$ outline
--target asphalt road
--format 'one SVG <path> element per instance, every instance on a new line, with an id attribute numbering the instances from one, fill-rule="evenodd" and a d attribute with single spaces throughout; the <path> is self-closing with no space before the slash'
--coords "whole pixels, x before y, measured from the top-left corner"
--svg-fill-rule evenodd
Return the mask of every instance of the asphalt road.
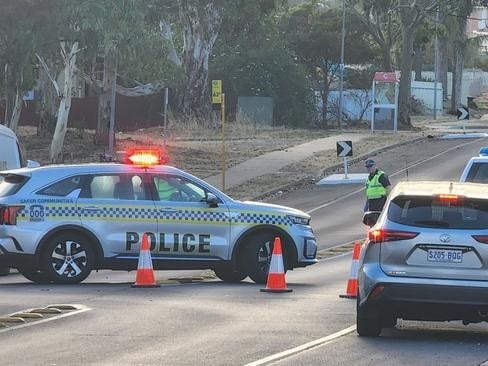
<path id="1" fill-rule="evenodd" d="M 314 231 L 318 239 L 320 249 L 332 247 L 364 238 L 367 229 L 362 223 L 363 208 L 365 200 L 365 194 L 363 184 L 342 184 L 340 185 L 315 185 L 291 191 L 273 199 L 271 203 L 284 204 L 298 208 L 311 214 Z M 372 157 L 376 162 L 379 168 L 385 171 L 390 178 L 392 185 L 400 181 L 411 180 L 449 180 L 458 181 L 465 164 L 469 157 L 478 154 L 480 147 L 488 145 L 488 141 L 484 139 L 426 139 L 422 140 L 379 153 Z M 365 169 L 360 162 L 349 167 L 349 173 L 366 173 Z"/>
<path id="2" fill-rule="evenodd" d="M 399 326 L 378 338 L 359 338 L 355 332 L 355 300 L 338 298 L 345 290 L 351 262 L 350 253 L 322 261 L 313 266 L 288 272 L 286 276 L 288 286 L 294 292 L 283 294 L 262 293 L 259 286 L 247 280 L 239 284 L 228 284 L 215 280 L 176 284 L 165 284 L 155 289 L 135 289 L 130 287 L 135 273 L 101 271 L 93 274 L 84 282 L 75 286 L 33 284 L 16 275 L 0 278 L 0 315 L 52 304 L 76 304 L 79 311 L 46 317 L 43 321 L 29 321 L 21 327 L 12 326 L 0 332 L 0 365 L 7 365 L 336 365 L 381 365 L 404 364 L 429 365 L 479 365 L 488 360 L 488 327 L 485 323 L 462 326 L 460 322 L 440 323 L 416 322 L 400 322 Z M 300 208 L 312 213 L 312 223 L 322 249 L 364 237 L 365 229 L 361 222 L 364 192 L 357 186 L 313 186 L 286 194 L 274 201 Z M 480 146 L 488 145 L 488 141 L 458 140 L 428 140 L 382 153 L 374 157 L 394 182 L 407 179 L 404 168 L 408 165 L 408 179 L 444 179 L 457 180 L 467 159 L 478 152 Z M 157 271 L 158 280 L 173 276 L 175 272 Z M 351 167 L 351 172 L 364 172 L 360 165 Z"/>

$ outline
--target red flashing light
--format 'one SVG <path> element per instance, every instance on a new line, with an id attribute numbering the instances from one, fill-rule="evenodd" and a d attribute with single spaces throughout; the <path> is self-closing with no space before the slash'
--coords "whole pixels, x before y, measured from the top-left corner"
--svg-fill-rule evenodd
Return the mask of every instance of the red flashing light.
<path id="1" fill-rule="evenodd" d="M 158 148 L 147 148 L 141 149 L 138 148 L 127 151 L 126 156 L 126 163 L 129 164 L 145 167 L 156 165 L 163 164 L 167 162 L 167 160 L 164 156 L 162 149 Z"/>

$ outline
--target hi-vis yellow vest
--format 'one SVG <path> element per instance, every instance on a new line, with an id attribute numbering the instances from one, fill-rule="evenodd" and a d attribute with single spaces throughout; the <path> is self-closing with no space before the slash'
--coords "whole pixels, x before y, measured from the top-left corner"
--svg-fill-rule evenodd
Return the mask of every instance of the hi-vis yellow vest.
<path id="1" fill-rule="evenodd" d="M 377 199 L 387 195 L 387 191 L 385 187 L 379 182 L 379 177 L 380 179 L 381 175 L 386 174 L 382 171 L 378 170 L 374 176 L 370 179 L 368 178 L 366 182 L 366 193 L 367 199 Z"/>

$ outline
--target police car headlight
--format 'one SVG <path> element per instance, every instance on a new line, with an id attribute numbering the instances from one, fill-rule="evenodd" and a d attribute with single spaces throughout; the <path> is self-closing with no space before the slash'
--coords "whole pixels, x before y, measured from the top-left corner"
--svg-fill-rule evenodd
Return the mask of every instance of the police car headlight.
<path id="1" fill-rule="evenodd" d="M 310 221 L 310 218 L 306 217 L 290 215 L 288 215 L 288 217 L 292 222 L 293 224 L 302 225 L 309 225 Z"/>

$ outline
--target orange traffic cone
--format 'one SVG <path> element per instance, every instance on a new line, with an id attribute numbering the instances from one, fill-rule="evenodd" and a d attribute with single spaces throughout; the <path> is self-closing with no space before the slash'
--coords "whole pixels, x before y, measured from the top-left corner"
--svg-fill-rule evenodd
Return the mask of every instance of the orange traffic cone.
<path id="1" fill-rule="evenodd" d="M 147 234 L 144 234 L 142 240 L 140 252 L 136 277 L 136 282 L 130 287 L 147 288 L 156 287 L 160 287 L 160 285 L 156 283 L 152 264 L 152 260 L 150 252 L 150 247 Z"/>
<path id="2" fill-rule="evenodd" d="M 265 289 L 260 289 L 261 292 L 275 292 L 279 293 L 290 292 L 293 290 L 292 289 L 288 289 L 286 285 L 284 269 L 282 253 L 281 241 L 280 237 L 275 237 L 269 271 L 267 280 L 267 284 Z"/>
<path id="3" fill-rule="evenodd" d="M 360 242 L 355 242 L 353 250 L 353 254 L 351 267 L 350 272 L 350 277 L 347 284 L 346 295 L 339 295 L 339 297 L 353 299 L 357 298 L 358 286 L 358 276 L 359 262 L 361 246 Z"/>

